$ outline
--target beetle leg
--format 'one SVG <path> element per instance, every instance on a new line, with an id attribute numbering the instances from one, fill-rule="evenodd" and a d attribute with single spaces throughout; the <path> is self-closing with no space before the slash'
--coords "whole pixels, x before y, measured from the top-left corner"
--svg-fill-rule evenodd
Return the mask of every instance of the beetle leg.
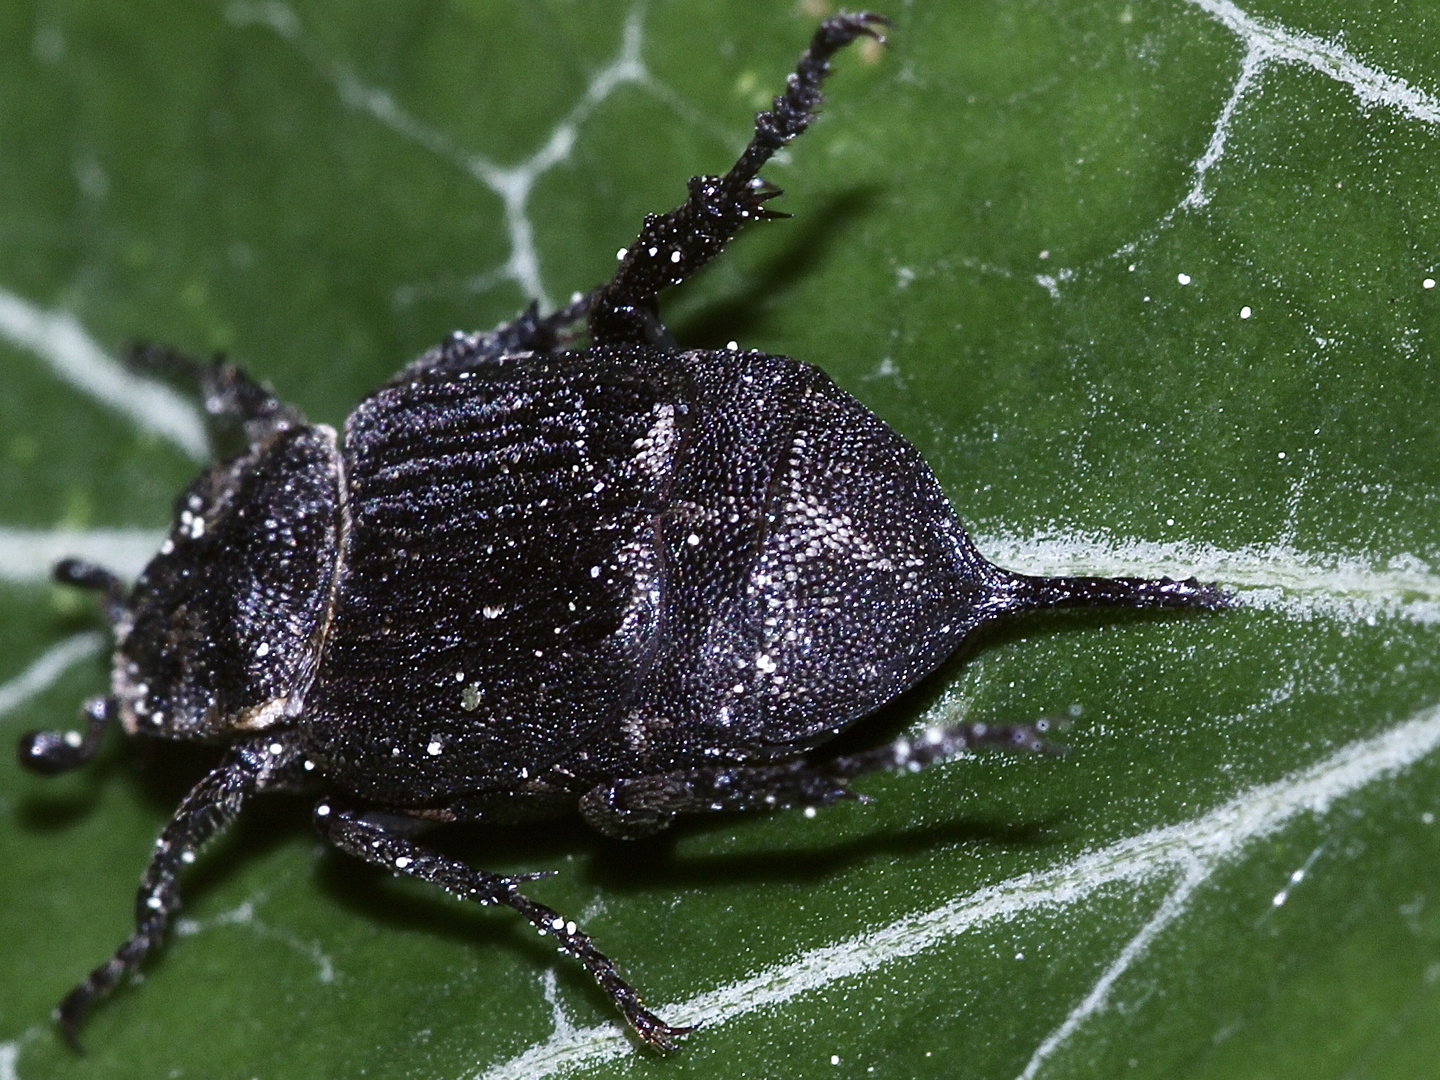
<path id="1" fill-rule="evenodd" d="M 97 697 L 87 702 L 84 711 L 89 720 L 89 732 L 69 731 L 28 731 L 21 737 L 17 750 L 19 764 L 34 772 L 53 775 L 77 768 L 94 756 L 103 733 L 117 714 L 116 702 L 111 698 Z M 112 626 L 117 626 L 129 616 L 125 584 L 114 572 L 84 560 L 69 558 L 56 563 L 52 572 L 56 582 L 102 592 L 105 613 Z"/>
<path id="2" fill-rule="evenodd" d="M 714 258 L 750 219 L 784 216 L 765 209 L 764 202 L 781 193 L 759 177 L 759 170 L 773 155 L 807 128 L 821 100 L 820 88 L 829 71 L 829 61 L 836 52 L 863 35 L 883 41 L 879 28 L 889 21 L 871 13 L 834 15 L 821 24 L 788 80 L 785 92 L 774 99 L 773 109 L 756 115 L 754 134 L 744 153 L 724 176 L 692 176 L 687 200 L 669 214 L 648 216 L 638 237 L 625 251 L 613 280 L 594 291 L 589 316 L 589 328 L 595 345 L 648 344 L 664 347 L 668 338 L 658 313 L 657 294 L 689 277 Z"/>
<path id="3" fill-rule="evenodd" d="M 551 352 L 559 345 L 567 329 L 588 316 L 591 299 L 589 295 L 577 294 L 566 306 L 542 317 L 538 312 L 538 302 L 532 301 L 514 321 L 502 325 L 492 332 L 498 344 L 507 352 L 528 351 Z"/>
<path id="4" fill-rule="evenodd" d="M 137 969 L 149 952 L 161 945 L 173 915 L 182 906 L 176 882 L 182 866 L 192 862 L 199 848 L 230 825 L 238 815 L 247 797 L 296 765 L 300 756 L 271 737 L 232 747 L 222 762 L 190 791 L 160 835 L 136 896 L 136 930 L 108 962 L 93 970 L 87 979 L 61 1002 L 55 1015 L 67 1040 L 78 1049 L 78 1029 L 92 1005 L 111 990 L 127 974 Z"/>
<path id="5" fill-rule="evenodd" d="M 541 354 L 552 352 L 565 342 L 567 329 L 586 318 L 591 300 L 590 295 L 577 295 L 567 306 L 544 316 L 539 315 L 538 303 L 533 301 L 512 321 L 487 332 L 455 331 L 438 346 L 427 351 L 391 379 L 391 385 L 406 385 L 422 375 L 471 370 L 509 355 L 525 352 Z"/>
<path id="6" fill-rule="evenodd" d="M 213 361 L 203 361 L 167 346 L 150 343 L 137 343 L 131 347 L 128 360 L 133 367 L 153 370 L 194 383 L 199 389 L 206 412 L 215 421 L 241 424 L 248 442 L 252 447 L 267 440 L 276 433 L 306 424 L 303 415 L 294 407 L 282 402 L 239 367 L 217 356 Z"/>
<path id="7" fill-rule="evenodd" d="M 597 950 L 589 936 L 558 912 L 519 893 L 518 885 L 541 875 L 502 876 L 473 868 L 416 843 L 359 812 L 344 809 L 325 799 L 315 808 L 315 823 L 327 840 L 345 852 L 362 860 L 436 884 L 457 897 L 488 905 L 505 905 L 522 914 L 541 934 L 555 937 L 561 951 L 577 959 L 609 996 L 641 1039 L 660 1050 L 673 1050 L 676 1038 L 694 1029 L 668 1025 L 643 1007 L 638 993 L 621 978 L 613 961 Z"/>
<path id="8" fill-rule="evenodd" d="M 723 767 L 667 772 L 617 780 L 591 789 L 580 799 L 580 811 L 590 826 L 607 835 L 623 839 L 636 839 L 665 829 L 677 815 L 732 811 L 737 812 L 784 808 L 797 805 L 822 806 L 853 796 L 844 779 L 801 758 L 773 765 Z"/>
<path id="9" fill-rule="evenodd" d="M 119 624 L 128 614 L 125 584 L 117 575 L 105 568 L 78 558 L 67 558 L 56 563 L 52 570 L 52 575 L 57 582 L 91 590 L 101 592 L 106 616 L 112 625 Z"/>
<path id="10" fill-rule="evenodd" d="M 95 697 L 86 702 L 84 711 L 90 722 L 88 732 L 82 735 L 79 731 L 29 731 L 22 735 L 17 748 L 17 757 L 20 764 L 31 771 L 46 775 L 53 775 L 69 771 L 82 765 L 93 757 L 104 731 L 119 713 L 113 697 Z"/>
<path id="11" fill-rule="evenodd" d="M 101 736 L 117 714 L 116 702 L 110 698 L 98 697 L 87 701 L 84 711 L 89 720 L 89 730 L 83 734 L 78 731 L 27 731 L 20 739 L 17 750 L 18 761 L 24 767 L 39 774 L 53 775 L 72 770 L 87 762 L 97 750 Z M 110 570 L 84 560 L 69 557 L 57 563 L 51 572 L 57 582 L 101 592 L 106 616 L 113 626 L 119 625 L 129 614 L 124 582 Z"/>
<path id="12" fill-rule="evenodd" d="M 1049 723 L 1043 720 L 1035 724 L 1009 725 L 966 724 L 932 732 L 919 740 L 904 739 L 874 750 L 815 763 L 803 757 L 773 764 L 683 770 L 619 780 L 590 790 L 580 801 L 581 812 L 589 824 L 605 834 L 632 840 L 662 830 L 679 814 L 768 810 L 797 806 L 822 807 L 845 798 L 866 798 L 849 789 L 849 781 L 863 774 L 884 769 L 916 771 L 978 745 L 989 744 L 1039 752 L 1057 752 L 1041 738 Z"/>
<path id="13" fill-rule="evenodd" d="M 1200 583 L 1194 576 L 1180 581 L 1169 578 L 1150 579 L 1127 577 L 1039 577 L 1001 571 L 1003 578 L 996 590 L 997 609 L 1008 613 L 1059 608 L 1098 608 L 1105 607 L 1147 609 L 1157 608 L 1223 610 L 1234 605 L 1234 596 L 1217 585 Z"/>
<path id="14" fill-rule="evenodd" d="M 1052 720 L 1043 718 L 1034 723 L 1004 725 L 973 722 L 945 728 L 933 728 L 917 739 L 902 737 L 889 745 L 856 754 L 839 757 L 821 764 L 832 774 L 849 779 L 871 772 L 889 769 L 915 772 L 954 757 L 966 750 L 986 745 L 1013 750 L 1056 755 L 1064 753 L 1064 748 L 1046 741 L 1044 736 L 1051 729 Z"/>

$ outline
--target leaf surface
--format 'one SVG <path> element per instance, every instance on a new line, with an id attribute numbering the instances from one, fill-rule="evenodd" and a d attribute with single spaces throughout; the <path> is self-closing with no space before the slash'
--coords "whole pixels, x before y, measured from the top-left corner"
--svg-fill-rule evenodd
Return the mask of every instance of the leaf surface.
<path id="1" fill-rule="evenodd" d="M 1244 606 L 1213 618 L 1041 619 L 1010 629 L 875 719 L 870 740 L 958 720 L 1068 716 L 1063 760 L 985 756 L 862 782 L 871 804 L 696 823 L 654 843 L 608 844 L 573 824 L 459 833 L 449 848 L 493 871 L 560 870 L 532 891 L 585 925 L 666 1018 L 704 1024 L 671 1059 L 638 1053 L 588 979 L 505 912 L 475 910 L 322 849 L 298 800 L 266 799 L 186 877 L 186 915 L 161 958 L 96 1011 L 75 1058 L 47 1023 L 52 1005 L 127 934 L 136 880 L 158 829 L 212 756 L 112 741 L 91 768 L 55 781 L 0 767 L 0 1077 L 315 1076 L 1422 1077 L 1440 1057 L 1440 630 L 1440 385 L 1436 379 L 1440 23 L 1428 5 L 1206 0 L 901 4 L 890 48 L 841 56 L 822 120 L 768 171 L 794 220 L 757 228 L 665 307 L 683 344 L 761 348 L 817 362 L 922 449 L 987 555 L 1022 570 L 1197 575 L 1237 588 Z M 108 4 L 80 1 L 0 10 L 0 737 L 72 725 L 79 702 L 107 685 L 91 603 L 43 581 L 48 559 L 79 551 L 135 573 L 197 463 L 193 407 L 121 375 L 111 359 L 136 336 L 234 356 L 315 420 L 339 425 L 361 395 L 452 329 L 493 326 L 535 296 L 552 305 L 606 277 L 645 213 L 677 203 L 689 174 L 726 169 L 815 25 L 810 3 L 354 3 Z"/>

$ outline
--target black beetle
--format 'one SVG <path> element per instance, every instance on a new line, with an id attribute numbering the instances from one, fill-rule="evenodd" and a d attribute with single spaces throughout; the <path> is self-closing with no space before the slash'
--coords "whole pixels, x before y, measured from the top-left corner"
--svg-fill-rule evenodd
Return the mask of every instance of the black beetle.
<path id="1" fill-rule="evenodd" d="M 179 905 L 177 872 L 260 791 L 318 792 L 315 822 L 328 841 L 356 857 L 433 882 L 461 897 L 514 908 L 587 968 L 645 1042 L 667 1049 L 683 1031 L 656 1018 L 576 924 L 518 891 L 526 879 L 481 872 L 415 842 L 415 833 L 438 822 L 531 820 L 576 811 L 603 833 L 630 838 L 661 830 L 679 814 L 825 805 L 848 795 L 851 778 L 882 767 L 921 767 L 983 741 L 1040 748 L 1036 726 L 965 725 L 917 742 L 828 759 L 814 749 L 931 672 L 986 622 L 1057 606 L 1221 608 L 1226 595 L 1194 581 L 1027 577 L 995 567 L 975 550 L 919 452 L 811 364 L 751 351 L 681 351 L 660 320 L 656 297 L 709 262 L 748 220 L 775 216 L 759 168 L 811 121 L 832 54 L 864 34 L 879 40 L 883 17 L 859 13 L 826 19 L 730 172 L 690 179 L 688 199 L 670 214 L 649 216 L 611 281 L 548 317 L 534 307 L 490 333 L 453 335 L 359 405 L 342 434 L 311 423 L 228 363 L 203 364 L 162 349 L 138 349 L 136 361 L 195 379 L 212 418 L 242 428 L 246 451 L 202 474 L 178 500 L 175 526 L 131 591 L 104 569 L 72 560 L 56 567 L 58 580 L 101 591 L 116 635 L 111 694 L 88 703 L 89 733 L 28 732 L 19 760 L 40 773 L 69 770 L 91 757 L 105 727 L 118 718 L 128 733 L 226 744 L 224 758 L 185 798 L 159 839 L 138 893 L 136 933 L 58 1007 L 58 1019 L 71 1041 L 90 1006 L 158 945 Z M 591 346 L 565 349 L 567 327 L 586 319 Z"/>

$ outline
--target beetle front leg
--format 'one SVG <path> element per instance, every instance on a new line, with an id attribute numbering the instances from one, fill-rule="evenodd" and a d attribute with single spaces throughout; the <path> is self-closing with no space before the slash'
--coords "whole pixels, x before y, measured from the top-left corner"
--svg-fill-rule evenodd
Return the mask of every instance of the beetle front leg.
<path id="1" fill-rule="evenodd" d="M 774 764 L 681 770 L 618 780 L 592 789 L 580 801 L 581 814 L 597 831 L 625 840 L 651 835 L 669 825 L 677 815 L 781 809 L 794 806 L 823 807 L 845 798 L 866 798 L 850 790 L 848 781 L 870 772 L 889 769 L 917 771 L 979 745 L 993 745 L 1034 752 L 1057 752 L 1042 739 L 1049 723 L 1043 720 L 1035 724 L 999 725 L 972 723 L 934 731 L 917 740 L 903 738 L 890 745 L 857 754 L 818 762 L 797 758 Z"/>
<path id="2" fill-rule="evenodd" d="M 192 863 L 199 848 L 234 822 L 248 796 L 262 786 L 269 786 L 298 758 L 275 741 L 233 747 L 222 762 L 189 792 L 157 841 L 136 898 L 136 930 L 107 963 L 100 966 L 62 1001 L 55 1014 L 67 1041 L 78 1048 L 78 1029 L 94 1002 L 109 992 L 125 975 L 137 969 L 147 955 L 162 943 L 173 915 L 182 906 L 176 882 L 182 866 Z"/>
<path id="3" fill-rule="evenodd" d="M 52 576 L 56 582 L 102 593 L 105 614 L 108 621 L 114 626 L 120 624 L 128 614 L 126 587 L 122 579 L 110 570 L 82 559 L 66 558 L 56 563 L 52 570 Z"/>
<path id="4" fill-rule="evenodd" d="M 863 35 L 884 41 L 879 29 L 889 23 L 883 16 L 862 13 L 834 15 L 821 24 L 788 80 L 785 92 L 774 99 L 772 109 L 756 115 L 753 138 L 726 175 L 691 177 L 687 200 L 668 214 L 648 216 L 637 239 L 625 251 L 614 278 L 593 293 L 589 314 L 589 328 L 595 345 L 646 344 L 674 348 L 658 314 L 658 293 L 685 280 L 713 259 L 749 220 L 781 216 L 765 209 L 765 202 L 781 192 L 761 179 L 758 171 L 783 147 L 807 128 L 821 100 L 821 87 L 834 54 Z"/>
<path id="5" fill-rule="evenodd" d="M 621 978 L 614 963 L 596 948 L 589 936 L 558 912 L 519 893 L 519 885 L 545 875 L 532 874 L 507 877 L 479 870 L 418 844 L 358 812 L 343 809 L 326 799 L 315 810 L 315 823 L 325 838 L 339 849 L 362 860 L 436 884 L 453 895 L 487 905 L 504 905 L 520 913 L 543 935 L 554 936 L 561 950 L 579 961 L 612 1000 L 642 1041 L 661 1050 L 674 1050 L 677 1038 L 694 1029 L 668 1025 L 643 1007 L 638 993 Z"/>
<path id="6" fill-rule="evenodd" d="M 248 443 L 253 447 L 279 432 L 305 424 L 304 417 L 297 409 L 281 401 L 249 376 L 245 370 L 218 357 L 212 361 L 203 361 L 167 346 L 150 343 L 138 343 L 131 347 L 128 359 L 131 366 L 143 370 L 153 370 L 193 383 L 198 387 L 207 414 L 212 420 L 242 425 Z"/>

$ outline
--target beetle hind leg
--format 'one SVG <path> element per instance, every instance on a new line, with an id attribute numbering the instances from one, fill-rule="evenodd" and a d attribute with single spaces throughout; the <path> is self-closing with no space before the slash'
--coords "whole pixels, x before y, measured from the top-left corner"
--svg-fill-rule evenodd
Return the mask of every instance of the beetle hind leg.
<path id="1" fill-rule="evenodd" d="M 756 115 L 753 137 L 739 159 L 724 176 L 692 176 L 687 200 L 668 214 L 648 216 L 636 240 L 625 250 L 615 277 L 592 294 L 588 325 L 595 345 L 645 344 L 674 349 L 658 313 L 657 298 L 662 291 L 687 279 L 712 260 L 749 220 L 786 216 L 766 209 L 765 202 L 781 193 L 759 176 L 759 170 L 784 146 L 806 130 L 821 100 L 821 86 L 829 71 L 829 60 L 839 51 L 863 35 L 883 42 L 881 28 L 889 24 L 884 17 L 868 13 L 834 15 L 821 24 L 771 109 Z"/>
<path id="2" fill-rule="evenodd" d="M 966 751 L 986 746 L 1021 752 L 1059 755 L 1065 752 L 1063 747 L 1046 739 L 1054 724 L 1050 718 L 1042 718 L 1033 723 L 1011 724 L 991 724 L 983 722 L 970 722 L 946 728 L 932 728 L 917 738 L 903 737 L 888 745 L 856 754 L 839 757 L 824 765 L 847 780 L 875 771 L 894 770 L 915 772 L 953 758 Z"/>
<path id="3" fill-rule="evenodd" d="M 1041 577 L 1000 571 L 1005 576 L 998 591 L 1006 611 L 1015 612 L 1055 608 L 1102 608 L 1223 610 L 1235 605 L 1234 595 L 1217 585 L 1202 583 L 1193 577 L 1181 580 L 1165 577 L 1154 579 L 1131 577 Z"/>
<path id="4" fill-rule="evenodd" d="M 848 782 L 867 773 L 883 770 L 917 771 L 984 744 L 1031 752 L 1058 753 L 1059 749 L 1043 739 L 1050 721 L 1042 720 L 1034 724 L 996 725 L 969 723 L 932 731 L 919 739 L 902 738 L 889 746 L 823 761 L 798 758 L 774 764 L 681 770 L 618 780 L 592 789 L 581 798 L 580 809 L 587 822 L 603 834 L 633 840 L 662 830 L 681 814 L 760 811 L 796 807 L 819 808 L 847 798 L 867 798 L 851 790 Z"/>
<path id="5" fill-rule="evenodd" d="M 435 884 L 455 896 L 485 905 L 506 905 L 526 918 L 541 934 L 556 938 L 560 950 L 578 960 L 617 1006 L 642 1041 L 664 1052 L 675 1048 L 677 1039 L 694 1028 L 668 1025 L 642 1006 L 639 994 L 621 978 L 614 962 L 598 950 L 585 932 L 556 911 L 519 893 L 519 885 L 542 875 L 503 876 L 476 869 L 416 843 L 374 819 L 323 800 L 315 810 L 315 823 L 327 840 L 341 850 L 364 861 Z"/>

